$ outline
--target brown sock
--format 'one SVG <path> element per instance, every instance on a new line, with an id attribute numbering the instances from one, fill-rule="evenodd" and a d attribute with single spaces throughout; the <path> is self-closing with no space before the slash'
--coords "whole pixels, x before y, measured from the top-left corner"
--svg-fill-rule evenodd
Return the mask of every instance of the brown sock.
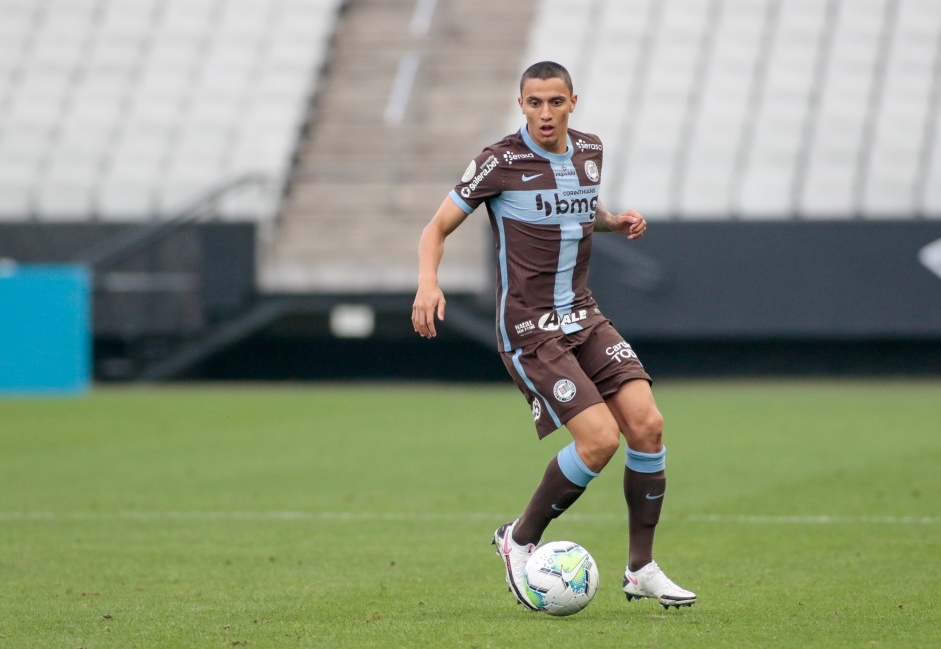
<path id="1" fill-rule="evenodd" d="M 632 572 L 638 570 L 653 560 L 653 546 L 655 529 L 660 517 L 665 492 L 666 480 L 664 471 L 653 473 L 640 473 L 625 467 L 624 480 L 624 492 L 629 514 L 629 567 Z"/>
<path id="2" fill-rule="evenodd" d="M 549 463 L 542 479 L 513 531 L 512 538 L 519 544 L 538 543 L 549 523 L 572 505 L 586 489 L 575 484 L 563 474 L 556 456 Z"/>

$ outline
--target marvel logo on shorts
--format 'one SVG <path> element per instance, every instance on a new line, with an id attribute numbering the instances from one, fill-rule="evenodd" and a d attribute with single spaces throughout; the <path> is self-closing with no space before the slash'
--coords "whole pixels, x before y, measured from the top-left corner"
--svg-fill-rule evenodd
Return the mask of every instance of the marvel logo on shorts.
<path id="1" fill-rule="evenodd" d="M 556 382 L 553 388 L 553 393 L 556 400 L 563 403 L 571 401 L 576 396 L 576 386 L 570 379 L 561 379 Z"/>

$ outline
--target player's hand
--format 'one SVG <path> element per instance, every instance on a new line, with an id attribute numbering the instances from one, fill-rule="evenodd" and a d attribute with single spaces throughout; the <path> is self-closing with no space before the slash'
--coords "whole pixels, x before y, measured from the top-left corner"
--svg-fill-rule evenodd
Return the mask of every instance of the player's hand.
<path id="1" fill-rule="evenodd" d="M 608 226 L 611 231 L 626 235 L 629 240 L 638 239 L 646 233 L 647 223 L 640 213 L 632 209 L 612 216 L 608 221 Z"/>
<path id="2" fill-rule="evenodd" d="M 414 331 L 425 338 L 432 338 L 436 336 L 436 332 L 434 320 L 436 315 L 439 320 L 443 321 L 445 314 L 445 307 L 446 301 L 440 288 L 436 284 L 432 286 L 419 286 L 412 308 L 412 320 Z"/>

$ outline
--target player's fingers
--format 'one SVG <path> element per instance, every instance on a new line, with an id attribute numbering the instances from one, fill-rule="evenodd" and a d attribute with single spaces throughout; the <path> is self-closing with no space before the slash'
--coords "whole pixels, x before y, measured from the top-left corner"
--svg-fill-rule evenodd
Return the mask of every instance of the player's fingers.
<path id="1" fill-rule="evenodd" d="M 630 227 L 628 238 L 631 239 L 635 239 L 641 237 L 645 234 L 646 230 L 646 222 L 642 219 Z"/>
<path id="2" fill-rule="evenodd" d="M 427 318 L 427 310 L 421 305 L 417 303 L 413 305 L 412 312 L 412 321 L 414 330 L 423 337 L 428 337 Z"/>
<path id="3" fill-rule="evenodd" d="M 417 332 L 423 337 L 428 338 L 434 337 L 436 333 L 434 325 L 434 317 L 436 308 L 434 304 L 416 304 L 413 308 L 413 324 Z"/>

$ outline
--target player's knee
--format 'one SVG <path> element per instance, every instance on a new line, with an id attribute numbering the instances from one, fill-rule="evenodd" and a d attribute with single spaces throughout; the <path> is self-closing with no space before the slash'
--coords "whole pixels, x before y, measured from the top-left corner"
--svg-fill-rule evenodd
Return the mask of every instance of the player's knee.
<path id="1" fill-rule="evenodd" d="M 586 463 L 595 470 L 599 470 L 606 465 L 613 456 L 618 452 L 620 439 L 620 433 L 616 424 L 613 421 L 599 428 L 597 432 L 586 445 L 585 452 L 588 457 Z"/>
<path id="2" fill-rule="evenodd" d="M 629 443 L 631 447 L 644 452 L 658 452 L 662 446 L 664 420 L 658 409 L 654 408 L 647 412 L 642 416 L 635 418 L 631 423 L 631 436 Z"/>

